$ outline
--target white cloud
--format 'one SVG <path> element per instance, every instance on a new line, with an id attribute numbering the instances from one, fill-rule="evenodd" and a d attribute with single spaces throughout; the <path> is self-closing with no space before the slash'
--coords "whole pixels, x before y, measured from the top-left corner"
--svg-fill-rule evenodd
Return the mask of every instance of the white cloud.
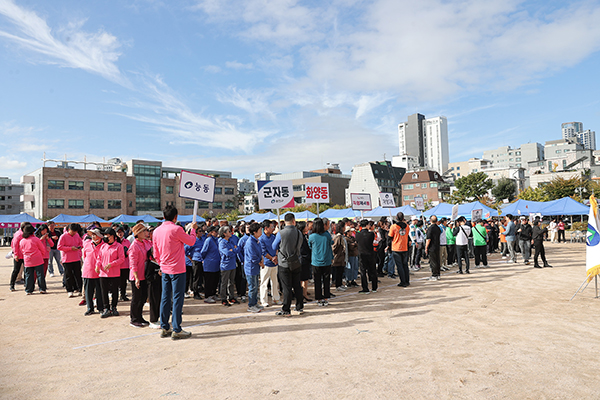
<path id="1" fill-rule="evenodd" d="M 252 63 L 248 63 L 244 64 L 237 61 L 229 61 L 225 63 L 225 67 L 232 69 L 240 70 L 245 69 L 253 69 L 253 65 Z"/>
<path id="2" fill-rule="evenodd" d="M 273 119 L 275 118 L 275 114 L 271 110 L 269 106 L 269 97 L 272 93 L 262 91 L 258 90 L 238 89 L 232 86 L 226 92 L 217 95 L 218 100 L 223 103 L 229 103 L 252 114 L 261 114 Z"/>
<path id="3" fill-rule="evenodd" d="M 101 76 L 109 80 L 127 86 L 127 81 L 120 72 L 116 64 L 120 54 L 118 50 L 121 45 L 115 36 L 101 30 L 95 33 L 89 33 L 82 30 L 84 21 L 71 23 L 54 33 L 47 23 L 34 12 L 18 6 L 11 0 L 0 0 L 0 16 L 4 16 L 7 22 L 0 30 L 0 36 L 41 57 L 42 62 L 58 64 L 63 67 L 82 69 Z"/>
<path id="4" fill-rule="evenodd" d="M 16 160 L 5 156 L 0 156 L 0 164 L 4 170 L 20 170 L 26 167 L 27 163 L 23 161 Z"/>
<path id="5" fill-rule="evenodd" d="M 213 65 L 207 65 L 209 66 L 205 66 L 204 69 L 206 72 L 213 73 L 217 73 L 221 72 L 221 68 L 217 66 Z"/>

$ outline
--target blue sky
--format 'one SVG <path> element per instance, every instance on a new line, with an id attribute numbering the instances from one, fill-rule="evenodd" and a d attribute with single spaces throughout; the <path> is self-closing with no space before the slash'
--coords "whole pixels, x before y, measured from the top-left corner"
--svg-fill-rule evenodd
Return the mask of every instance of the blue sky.
<path id="1" fill-rule="evenodd" d="M 484 149 L 560 138 L 560 123 L 574 121 L 600 133 L 600 1 L 545 1 L 349 0 L 309 1 L 277 0 L 183 0 L 175 2 L 148 0 L 65 1 L 0 0 L 0 174 L 15 179 L 41 166 L 43 151 L 47 157 L 96 160 L 113 157 L 162 160 L 165 165 L 233 171 L 235 177 L 250 177 L 261 171 L 287 172 L 321 168 L 326 162 L 337 163 L 348 174 L 353 165 L 398 154 L 397 124 L 414 112 L 448 118 L 451 162 L 481 156 Z"/>

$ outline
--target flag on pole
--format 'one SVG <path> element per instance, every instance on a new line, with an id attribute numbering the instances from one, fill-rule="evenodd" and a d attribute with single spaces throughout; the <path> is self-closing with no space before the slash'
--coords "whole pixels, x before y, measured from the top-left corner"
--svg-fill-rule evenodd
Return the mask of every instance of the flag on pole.
<path id="1" fill-rule="evenodd" d="M 586 271 L 588 279 L 588 283 L 592 278 L 600 274 L 600 229 L 599 231 L 600 223 L 598 213 L 598 204 L 593 194 L 590 198 L 590 207 L 587 232 L 586 237 Z"/>

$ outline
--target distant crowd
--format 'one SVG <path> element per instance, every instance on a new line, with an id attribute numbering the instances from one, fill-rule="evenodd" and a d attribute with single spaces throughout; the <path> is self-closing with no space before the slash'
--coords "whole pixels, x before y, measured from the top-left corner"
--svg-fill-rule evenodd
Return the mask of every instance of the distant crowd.
<path id="1" fill-rule="evenodd" d="M 544 238 L 564 240 L 564 222 L 553 220 L 547 228 L 542 228 L 539 219 L 515 218 L 509 214 L 499 219 L 467 221 L 463 216 L 454 221 L 433 216 L 428 220 L 413 217 L 408 220 L 399 212 L 393 221 L 383 217 L 379 221 L 343 219 L 336 223 L 321 217 L 309 222 L 295 221 L 293 214 L 286 214 L 284 221 L 238 222 L 233 226 L 227 221 L 214 220 L 182 226 L 177 223 L 178 209 L 168 205 L 163 211 L 164 221 L 156 228 L 139 221 L 132 227 L 116 224 L 104 229 L 98 222 L 84 228 L 78 224 L 69 224 L 63 232 L 52 222 L 36 227 L 23 222 L 11 243 L 14 266 L 10 281 L 10 291 L 16 291 L 16 284 L 24 284 L 26 295 L 34 294 L 36 280 L 40 294 L 47 293 L 46 276 L 55 277 L 55 267 L 69 298 L 84 296 L 78 305 L 86 306 L 85 317 L 98 312 L 102 318 L 118 316 L 118 301 L 129 302 L 130 325 L 139 328 L 148 326 L 161 330 L 161 337 L 183 339 L 192 335 L 181 328 L 183 302 L 188 298 L 228 307 L 247 302 L 247 312 L 257 313 L 274 305 L 282 305 L 275 315 L 292 316 L 291 304 L 295 301 L 295 312 L 302 315 L 305 303 L 315 300 L 318 306 L 327 306 L 336 295 L 356 286 L 362 295 L 377 292 L 380 277 L 399 278 L 398 287 L 410 287 L 411 275 L 422 268 L 422 260 L 427 259 L 432 281 L 441 280 L 441 272 L 457 267 L 458 274 L 470 274 L 472 257 L 476 268 L 487 268 L 487 254 L 499 251 L 507 262 L 516 264 L 519 253 L 525 265 L 532 261 L 535 268 L 551 267 L 545 258 Z M 142 316 L 145 303 L 149 304 L 149 322 Z M 127 295 L 130 286 L 131 300 Z"/>

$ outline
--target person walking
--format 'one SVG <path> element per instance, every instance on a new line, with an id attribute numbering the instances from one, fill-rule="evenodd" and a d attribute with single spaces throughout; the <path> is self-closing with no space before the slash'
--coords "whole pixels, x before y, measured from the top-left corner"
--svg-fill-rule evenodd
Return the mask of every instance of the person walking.
<path id="1" fill-rule="evenodd" d="M 38 286 L 41 294 L 46 294 L 47 290 L 44 271 L 44 261 L 43 257 L 46 251 L 46 247 L 39 238 L 34 235 L 35 229 L 31 224 L 24 227 L 22 237 L 19 243 L 19 250 L 23 260 L 25 281 L 25 291 L 27 295 L 32 295 L 35 287 L 35 275 L 37 275 Z"/>
<path id="2" fill-rule="evenodd" d="M 547 228 L 541 228 L 539 220 L 535 220 L 533 223 L 532 234 L 532 244 L 534 248 L 535 252 L 534 257 L 534 268 L 542 268 L 537 261 L 540 256 L 543 263 L 543 267 L 552 268 L 552 267 L 547 261 L 545 255 L 545 250 L 543 242 L 544 236 L 548 232 Z"/>
<path id="3" fill-rule="evenodd" d="M 433 215 L 430 218 L 430 225 L 427 230 L 425 249 L 425 253 L 428 254 L 429 258 L 430 267 L 432 275 L 429 279 L 431 281 L 440 280 L 440 272 L 441 268 L 440 255 L 441 257 L 440 251 L 441 243 L 440 245 L 441 230 L 438 224 L 437 216 Z"/>
<path id="4" fill-rule="evenodd" d="M 528 219 L 524 216 L 520 217 L 521 222 L 520 226 L 517 232 L 519 241 L 519 245 L 523 259 L 524 264 L 528 265 L 530 262 L 529 260 L 531 256 L 532 227 L 529 223 Z"/>
<path id="5" fill-rule="evenodd" d="M 291 310 L 292 296 L 295 296 L 295 311 L 300 314 L 304 313 L 303 292 L 301 282 L 301 272 L 302 268 L 301 259 L 301 251 L 303 236 L 301 231 L 297 229 L 294 215 L 290 212 L 284 216 L 285 227 L 277 234 L 272 248 L 277 251 L 279 263 L 278 274 L 283 293 L 283 302 L 282 309 L 276 312 L 276 315 L 287 317 L 291 316 Z"/>
<path id="6" fill-rule="evenodd" d="M 410 286 L 410 276 L 408 255 L 410 247 L 411 239 L 409 235 L 409 228 L 404 219 L 404 215 L 402 212 L 398 212 L 396 216 L 396 221 L 391 227 L 388 234 L 392 241 L 391 245 L 394 259 L 400 280 L 399 287 L 406 287 Z"/>
<path id="7" fill-rule="evenodd" d="M 476 224 L 472 230 L 473 232 L 475 267 L 478 268 L 481 263 L 484 268 L 487 268 L 488 264 L 487 259 L 487 244 L 489 239 L 485 228 L 482 220 L 478 220 Z"/>
<path id="8" fill-rule="evenodd" d="M 81 295 L 82 288 L 81 267 L 81 260 L 82 254 L 81 252 L 83 245 L 82 239 L 78 232 L 81 228 L 78 224 L 72 223 L 67 226 L 67 232 L 62 234 L 58 242 L 57 249 L 61 251 L 61 260 L 63 265 L 65 277 L 65 287 L 68 293 L 68 297 L 75 297 L 75 295 Z M 120 269 L 120 265 L 116 267 Z"/>
<path id="9" fill-rule="evenodd" d="M 196 238 L 195 231 L 197 227 L 196 223 L 192 224 L 193 233 L 189 235 L 185 233 L 182 227 L 175 224 L 177 220 L 178 212 L 174 206 L 168 205 L 163 209 L 164 222 L 153 232 L 153 254 L 161 268 L 162 274 L 162 292 L 160 312 L 161 318 L 161 338 L 170 337 L 174 340 L 191 338 L 191 332 L 184 331 L 181 326 L 182 318 L 182 311 L 185 292 L 186 272 L 184 244 L 193 245 Z M 172 314 L 173 330 L 168 322 Z"/>
<path id="10" fill-rule="evenodd" d="M 333 258 L 332 249 L 332 240 L 330 235 L 325 230 L 325 224 L 321 218 L 316 218 L 313 222 L 313 233 L 309 236 L 308 243 L 311 250 L 311 261 L 313 268 L 313 272 L 315 293 L 315 297 L 318 306 L 327 306 L 331 295 L 330 290 L 330 271 Z M 372 244 L 371 242 L 370 246 L 372 251 Z"/>
<path id="11" fill-rule="evenodd" d="M 90 239 L 84 241 L 82 252 L 83 260 L 82 275 L 87 309 L 83 316 L 89 316 L 95 313 L 94 308 L 94 298 L 96 298 L 96 308 L 100 314 L 105 310 L 99 275 L 96 269 L 96 265 L 100 249 L 103 243 L 103 233 L 97 228 L 88 231 Z"/>
<path id="12" fill-rule="evenodd" d="M 465 260 L 465 273 L 470 274 L 469 264 L 470 265 L 468 250 L 469 238 L 472 234 L 471 227 L 467 225 L 465 217 L 459 217 L 457 220 L 457 226 L 453 229 L 453 233 L 456 238 L 456 243 L 458 266 L 459 270 L 456 272 L 463 275 L 462 264 L 462 258 L 466 259 Z"/>

